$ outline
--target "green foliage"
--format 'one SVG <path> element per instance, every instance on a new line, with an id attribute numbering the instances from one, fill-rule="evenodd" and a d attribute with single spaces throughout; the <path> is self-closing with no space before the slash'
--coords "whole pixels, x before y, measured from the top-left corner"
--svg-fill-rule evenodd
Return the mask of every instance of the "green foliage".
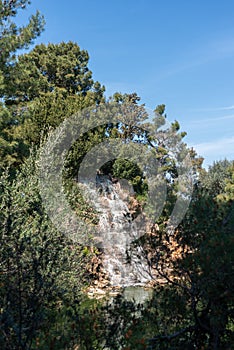
<path id="1" fill-rule="evenodd" d="M 169 302 L 161 310 L 161 321 L 164 327 L 160 335 L 156 335 L 152 341 L 154 349 L 164 349 L 191 347 L 209 349 L 229 349 L 233 341 L 234 334 L 230 327 L 233 323 L 233 298 L 234 284 L 233 275 L 234 243 L 233 237 L 234 213 L 233 200 L 225 196 L 224 186 L 217 188 L 213 186 L 212 179 L 215 183 L 217 179 L 213 174 L 213 167 L 207 175 L 210 180 L 208 188 L 198 184 L 194 191 L 189 211 L 173 237 L 167 236 L 162 226 L 159 235 L 153 238 L 153 246 L 156 250 L 152 260 L 161 275 L 168 283 L 161 293 L 163 302 Z M 177 310 L 178 302 L 174 296 L 179 293 L 185 305 Z M 167 318 L 170 314 L 175 316 L 171 321 Z M 186 313 L 181 316 L 182 309 Z M 167 240 L 172 244 L 165 244 Z M 168 263 L 171 268 L 168 272 Z M 218 192 L 223 194 L 217 196 Z"/>
<path id="2" fill-rule="evenodd" d="M 5 95 L 5 90 L 10 79 L 11 70 L 12 66 L 12 62 L 14 62 L 16 57 L 15 54 L 17 50 L 27 48 L 33 41 L 37 36 L 39 36 L 44 27 L 44 20 L 40 13 L 38 12 L 29 19 L 29 23 L 25 26 L 19 27 L 14 23 L 13 19 L 18 13 L 18 9 L 25 9 L 28 4 L 31 2 L 27 0 L 5 1 L 0 0 L 0 25 L 1 29 L 0 36 L 0 74 L 1 86 L 0 95 L 1 97 Z"/>
<path id="3" fill-rule="evenodd" d="M 130 161 L 126 159 L 116 159 L 114 163 L 112 169 L 111 173 L 112 173 L 114 177 L 121 178 L 125 179 L 130 181 L 130 182 L 133 186 L 135 192 L 139 194 L 145 194 L 147 190 L 147 186 L 144 182 L 143 176 L 143 172 L 142 171 L 137 164 Z"/>
<path id="4" fill-rule="evenodd" d="M 86 51 L 80 49 L 77 44 L 71 42 L 54 45 L 37 45 L 30 53 L 19 56 L 17 61 L 11 68 L 8 75 L 9 80 L 5 88 L 4 97 L 8 109 L 3 108 L 4 113 L 8 115 L 9 122 L 0 126 L 0 132 L 6 135 L 4 142 L 8 142 L 4 147 L 2 166 L 9 166 L 13 168 L 17 167 L 29 153 L 29 148 L 32 144 L 38 146 L 45 140 L 49 130 L 56 127 L 67 118 L 79 111 L 85 108 L 99 104 L 103 99 L 104 86 L 102 88 L 99 83 L 92 80 L 91 73 L 87 66 L 88 62 L 88 55 Z"/>
<path id="5" fill-rule="evenodd" d="M 231 166 L 227 168 L 227 174 L 225 178 L 224 179 L 225 188 L 224 189 L 218 196 L 219 199 L 222 200 L 228 201 L 229 200 L 234 200 L 234 165 L 233 161 Z"/>
<path id="6" fill-rule="evenodd" d="M 19 28 L 13 21 L 19 10 L 30 4 L 28 0 L 0 1 L 0 98 L 0 192 L 0 347 L 7 350 L 24 349 L 79 349 L 83 350 L 100 349 L 161 349 L 231 349 L 234 339 L 234 311 L 233 306 L 234 284 L 233 274 L 234 244 L 233 236 L 234 218 L 234 172 L 233 163 L 226 160 L 217 162 L 206 171 L 201 168 L 203 158 L 197 158 L 196 152 L 181 142 L 187 133 L 181 132 L 178 120 L 171 124 L 166 134 L 158 131 L 165 123 L 165 105 L 157 105 L 151 125 L 144 129 L 147 113 L 137 94 L 114 94 L 109 102 L 113 109 L 121 106 L 122 114 L 118 122 L 101 125 L 83 133 L 68 152 L 64 172 L 64 189 L 72 209 L 93 228 L 98 222 L 97 214 L 84 199 L 75 181 L 81 164 L 86 154 L 103 141 L 118 139 L 123 156 L 106 163 L 101 170 L 106 174 L 129 181 L 138 195 L 145 198 L 148 187 L 144 174 L 144 169 L 139 166 L 137 156 L 133 154 L 130 161 L 124 155 L 125 147 L 130 143 L 145 146 L 145 161 L 148 173 L 158 174 L 151 186 L 156 189 L 154 194 L 160 196 L 159 181 L 165 181 L 167 191 L 167 199 L 154 234 L 142 237 L 137 241 L 151 266 L 166 283 L 154 286 L 154 297 L 145 305 L 135 305 L 120 297 L 101 303 L 81 297 L 81 290 L 90 280 L 90 274 L 86 272 L 92 253 L 91 247 L 75 244 L 56 229 L 45 212 L 38 188 L 37 167 L 37 157 L 33 154 L 26 161 L 32 147 L 40 147 L 54 129 L 76 112 L 91 106 L 95 108 L 104 101 L 104 87 L 94 80 L 88 66 L 89 54 L 73 42 L 36 46 L 31 52 L 17 56 L 17 51 L 28 47 L 44 28 L 44 19 L 38 12 L 30 18 L 28 24 Z M 178 191 L 182 191 L 177 178 L 179 173 L 178 164 L 189 152 L 192 159 L 191 177 L 195 183 L 198 178 L 187 214 L 172 238 L 166 227 L 176 200 Z M 78 127 L 87 130 L 90 121 L 84 119 Z M 148 206 L 148 215 L 156 208 Z M 15 170 L 23 163 L 19 171 Z M 9 172 L 3 170 L 9 167 Z"/>
<path id="7" fill-rule="evenodd" d="M 2 98 L 2 102 L 5 102 L 5 98 L 10 85 L 16 59 L 17 50 L 22 49 L 27 49 L 30 44 L 32 44 L 34 39 L 39 36 L 44 27 L 44 19 L 38 12 L 30 17 L 28 24 L 21 27 L 17 26 L 14 21 L 14 17 L 17 16 L 19 10 L 26 8 L 30 1 L 26 0 L 16 0 L 12 1 L 0 1 L 0 97 Z M 17 132 L 18 125 L 21 119 L 17 110 L 13 111 L 6 109 L 4 105 L 1 102 L 0 107 L 0 174 L 3 169 L 9 166 L 13 173 L 15 168 L 19 165 L 28 154 L 28 150 L 24 142 Z"/>
<path id="8" fill-rule="evenodd" d="M 79 301 L 79 295 L 87 261 L 87 255 L 82 248 L 72 242 L 55 229 L 44 211 L 39 193 L 35 162 L 35 158 L 31 157 L 17 175 L 16 180 L 12 182 L 7 174 L 2 174 L 0 185 L 0 204 L 1 208 L 0 215 L 1 224 L 0 235 L 1 239 L 0 256 L 0 303 L 1 307 L 0 314 L 0 344 L 2 349 L 30 349 L 32 341 L 48 321 L 48 315 L 52 312 L 58 312 L 57 307 L 58 303 L 67 305 L 71 305 Z"/>
<path id="9" fill-rule="evenodd" d="M 35 145 L 39 146 L 42 141 L 46 140 L 48 132 L 59 126 L 63 121 L 82 109 L 94 104 L 95 102 L 95 96 L 90 95 L 85 97 L 78 95 L 69 95 L 61 90 L 57 89 L 52 93 L 49 92 L 45 93 L 41 93 L 39 97 L 27 105 L 27 108 L 22 110 L 23 122 L 18 129 L 21 136 L 28 145 Z"/>
<path id="10" fill-rule="evenodd" d="M 79 187 L 77 184 L 77 182 L 67 177 L 64 181 L 64 188 L 66 192 L 67 196 L 67 199 L 71 207 L 79 217 L 85 221 L 90 225 L 93 226 L 93 225 L 97 225 L 98 221 L 98 217 L 97 213 L 92 206 L 88 203 L 87 202 L 84 197 L 83 197 Z M 85 249 L 83 253 L 88 254 L 87 249 Z"/>
<path id="11" fill-rule="evenodd" d="M 230 169 L 232 165 L 233 167 L 233 162 L 226 160 L 222 160 L 224 161 L 220 161 L 214 162 L 214 164 L 213 165 L 209 167 L 208 171 L 205 172 L 201 174 L 200 180 L 203 186 L 211 193 L 215 196 L 218 195 L 224 191 L 225 189 L 226 182 L 230 179 L 231 179 L 231 174 Z"/>
<path id="12" fill-rule="evenodd" d="M 63 42 L 58 44 L 38 45 L 29 53 L 19 56 L 17 62 L 12 69 L 11 79 L 9 80 L 6 95 L 7 103 L 15 103 L 31 101 L 37 97 L 42 93 L 52 92 L 56 89 L 61 89 L 62 91 L 72 95 L 78 94 L 83 96 L 90 95 L 95 95 L 95 102 L 100 103 L 104 89 L 98 82 L 94 82 L 92 78 L 92 73 L 88 68 L 88 63 L 89 57 L 87 51 L 81 50 L 77 44 L 72 42 Z"/>
<path id="13" fill-rule="evenodd" d="M 155 109 L 155 113 L 156 113 L 162 116 L 164 115 L 165 117 L 165 108 L 166 108 L 165 104 L 160 104 L 162 105 L 158 105 Z"/>
<path id="14" fill-rule="evenodd" d="M 140 170 L 138 165 L 136 164 L 132 164 L 130 161 L 122 159 L 118 159 L 114 162 L 113 169 L 113 175 L 117 177 L 121 177 L 126 179 L 127 180 L 133 180 L 135 177 L 144 175 L 143 174 L 141 170 Z"/>
<path id="15" fill-rule="evenodd" d="M 16 117 L 14 118 L 8 109 L 1 104 L 0 105 L 0 175 L 6 167 L 10 167 L 12 173 L 14 168 L 16 168 L 25 158 L 28 154 L 28 150 L 22 139 L 17 135 L 16 131 L 18 126 L 18 122 Z"/>

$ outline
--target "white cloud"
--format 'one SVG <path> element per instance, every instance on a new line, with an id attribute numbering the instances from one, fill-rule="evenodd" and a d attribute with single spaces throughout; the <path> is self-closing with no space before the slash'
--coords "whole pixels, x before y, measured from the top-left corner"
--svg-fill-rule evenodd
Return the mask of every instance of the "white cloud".
<path id="1" fill-rule="evenodd" d="M 198 155 L 204 157 L 204 161 L 203 165 L 206 169 L 209 165 L 212 165 L 214 161 L 217 161 L 225 159 L 234 160 L 234 137 L 229 137 L 231 138 L 226 138 L 210 141 L 212 142 L 205 142 L 197 144 L 192 146 L 196 151 Z"/>
<path id="2" fill-rule="evenodd" d="M 227 115 L 213 118 L 199 118 L 189 121 L 188 124 L 194 125 L 198 124 L 201 125 L 201 123 L 207 122 L 205 123 L 213 122 L 211 123 L 225 120 L 230 120 L 234 119 L 234 114 L 231 115 Z"/>
<path id="3" fill-rule="evenodd" d="M 219 107 L 209 108 L 203 108 L 195 109 L 195 111 L 202 112 L 210 112 L 221 111 L 234 110 L 234 105 L 230 105 L 232 106 Z"/>
<path id="4" fill-rule="evenodd" d="M 226 157 L 228 158 L 233 157 L 234 159 L 234 135 L 233 137 L 215 140 L 208 142 L 200 143 L 193 146 L 194 149 L 201 155 L 205 157 L 208 156 L 214 156 L 214 160 L 215 160 L 215 156 L 220 157 Z"/>
<path id="5" fill-rule="evenodd" d="M 234 55 L 234 51 L 233 38 L 223 38 L 219 40 L 212 40 L 208 42 L 205 42 L 199 46 L 194 47 L 194 48 L 187 51 L 182 52 L 181 57 L 178 57 L 177 61 L 172 63 L 172 65 L 167 67 L 165 71 L 158 75 L 162 79 L 182 72 L 187 71 L 200 66 L 209 64 L 211 62 L 219 61 L 224 59 L 228 57 L 232 57 Z M 234 109 L 234 106 L 229 106 L 233 108 L 230 109 Z"/>
<path id="6" fill-rule="evenodd" d="M 219 108 L 219 110 L 234 110 L 234 105 L 230 106 L 224 107 Z"/>

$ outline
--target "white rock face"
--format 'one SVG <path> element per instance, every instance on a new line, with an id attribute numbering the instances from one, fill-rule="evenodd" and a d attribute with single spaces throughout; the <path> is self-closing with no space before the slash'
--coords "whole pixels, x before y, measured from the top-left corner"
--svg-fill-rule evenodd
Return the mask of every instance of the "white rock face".
<path id="1" fill-rule="evenodd" d="M 118 182 L 113 183 L 108 175 L 98 175 L 96 179 L 96 189 L 86 182 L 85 186 L 92 204 L 99 213 L 98 235 L 97 239 L 104 250 L 104 256 L 103 265 L 109 276 L 110 281 L 113 286 L 120 286 L 143 285 L 151 280 L 150 271 L 145 258 L 144 258 L 140 247 L 136 247 L 130 255 L 128 253 L 131 243 L 145 232 L 145 226 L 143 222 L 139 223 L 133 217 L 129 209 L 129 199 L 131 194 L 131 190 L 127 189 Z"/>

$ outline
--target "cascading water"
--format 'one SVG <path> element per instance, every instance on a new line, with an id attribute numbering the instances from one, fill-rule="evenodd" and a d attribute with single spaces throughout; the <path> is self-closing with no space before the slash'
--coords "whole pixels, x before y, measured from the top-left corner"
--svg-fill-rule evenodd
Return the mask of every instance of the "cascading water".
<path id="1" fill-rule="evenodd" d="M 98 237 L 104 252 L 103 265 L 110 279 L 110 283 L 114 286 L 120 286 L 143 285 L 151 279 L 150 270 L 139 246 L 131 250 L 131 255 L 128 254 L 131 242 L 139 238 L 144 231 L 141 232 L 140 226 L 134 221 L 129 209 L 127 198 L 131 193 L 122 187 L 119 181 L 113 183 L 111 177 L 106 175 L 97 175 L 95 188 L 88 183 L 84 185 L 95 208 L 99 214 Z"/>

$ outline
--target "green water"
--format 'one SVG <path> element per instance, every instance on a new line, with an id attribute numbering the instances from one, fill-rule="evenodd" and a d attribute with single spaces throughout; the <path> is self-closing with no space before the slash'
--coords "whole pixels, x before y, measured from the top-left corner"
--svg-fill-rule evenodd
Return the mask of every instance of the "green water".
<path id="1" fill-rule="evenodd" d="M 132 286 L 124 289 L 123 294 L 124 299 L 138 304 L 143 304 L 147 301 L 151 299 L 153 294 L 153 290 L 139 286 Z"/>

